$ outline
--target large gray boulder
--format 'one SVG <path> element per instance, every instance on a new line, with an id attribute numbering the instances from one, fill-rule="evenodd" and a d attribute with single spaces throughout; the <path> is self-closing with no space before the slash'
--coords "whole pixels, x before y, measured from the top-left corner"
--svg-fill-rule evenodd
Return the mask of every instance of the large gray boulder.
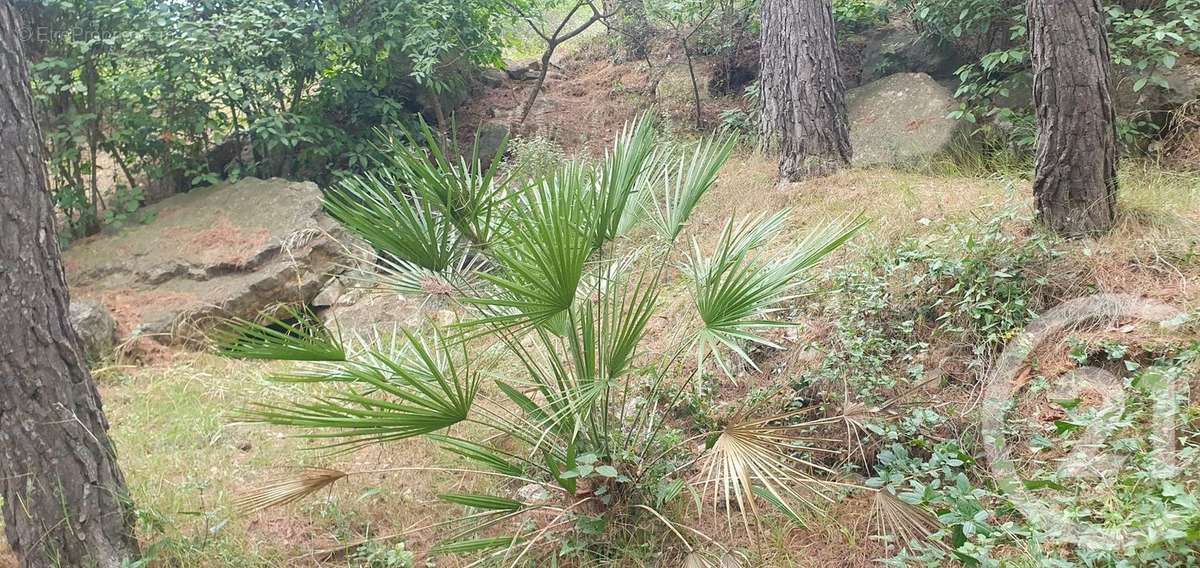
<path id="1" fill-rule="evenodd" d="M 94 361 L 102 359 L 111 354 L 115 345 L 117 334 L 117 324 L 105 306 L 98 301 L 85 299 L 71 302 L 69 308 L 69 319 L 72 326 L 80 337 L 88 360 Z"/>
<path id="2" fill-rule="evenodd" d="M 278 313 L 284 305 L 306 304 L 313 299 L 346 260 L 345 248 L 338 243 L 336 223 L 321 211 L 321 193 L 315 184 L 278 179 L 262 180 L 249 177 L 233 184 L 216 185 L 177 195 L 147 208 L 154 221 L 77 243 L 64 253 L 68 279 L 76 296 L 101 301 L 116 315 L 120 331 L 167 341 L 194 338 L 230 316 L 249 318 Z"/>
<path id="3" fill-rule="evenodd" d="M 855 165 L 914 162 L 943 153 L 962 138 L 963 128 L 959 121 L 947 117 L 948 113 L 958 106 L 950 89 L 923 73 L 898 73 L 849 91 L 847 98 L 851 140 Z"/>

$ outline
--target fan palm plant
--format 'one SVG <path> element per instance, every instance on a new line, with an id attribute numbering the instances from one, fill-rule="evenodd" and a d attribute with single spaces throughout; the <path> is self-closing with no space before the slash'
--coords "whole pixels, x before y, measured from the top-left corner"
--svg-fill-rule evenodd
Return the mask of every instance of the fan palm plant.
<path id="1" fill-rule="evenodd" d="M 443 523 L 452 529 L 434 551 L 518 563 L 581 525 L 642 518 L 664 524 L 680 542 L 691 565 L 736 565 L 736 558 L 709 536 L 667 519 L 662 506 L 689 485 L 710 489 L 727 514 L 740 510 L 746 527 L 759 499 L 798 520 L 797 507 L 819 507 L 822 495 L 840 485 L 827 480 L 789 417 L 760 418 L 749 408 L 713 432 L 693 431 L 667 436 L 679 428 L 665 419 L 706 365 L 729 351 L 754 364 L 744 347 L 749 342 L 768 344 L 759 330 L 784 324 L 768 316 L 795 293 L 807 270 L 854 235 L 864 224 L 855 218 L 820 225 L 781 254 L 767 255 L 768 245 L 781 239 L 786 213 L 727 223 L 715 252 L 706 255 L 695 241 L 680 268 L 692 279 L 698 323 L 657 356 L 645 347 L 649 321 L 663 306 L 662 293 L 676 263 L 674 243 L 729 154 L 730 140 L 706 140 L 683 156 L 655 156 L 648 119 L 643 118 L 625 130 L 612 151 L 596 166 L 569 165 L 556 175 L 516 188 L 496 188 L 488 173 L 467 167 L 446 177 L 476 176 L 453 186 L 465 203 L 490 202 L 485 220 L 478 209 L 458 208 L 445 199 L 433 170 L 452 167 L 450 159 L 433 150 L 425 165 L 414 164 L 421 150 L 406 148 L 388 184 L 409 190 L 380 195 L 377 174 L 346 182 L 328 198 L 336 218 L 372 245 L 397 257 L 385 270 L 412 270 L 445 276 L 461 306 L 475 316 L 423 336 L 408 329 L 388 345 L 360 344 L 321 330 L 308 314 L 282 328 L 235 321 L 220 337 L 223 354 L 235 357 L 307 361 L 278 380 L 329 383 L 335 394 L 250 409 L 250 420 L 304 429 L 304 434 L 343 448 L 422 436 L 464 460 L 462 471 L 542 486 L 557 496 L 547 503 L 530 503 L 501 495 L 449 494 L 440 497 L 473 513 Z M 353 473 L 324 470 L 276 482 L 242 500 L 250 511 L 293 501 Z M 639 246 L 613 242 L 636 219 L 652 214 L 663 240 Z M 461 265 L 448 261 L 465 234 L 486 262 L 472 264 L 473 278 L 461 277 Z M 517 370 L 485 382 L 483 376 L 501 362 Z M 693 456 L 700 439 L 707 449 Z"/>

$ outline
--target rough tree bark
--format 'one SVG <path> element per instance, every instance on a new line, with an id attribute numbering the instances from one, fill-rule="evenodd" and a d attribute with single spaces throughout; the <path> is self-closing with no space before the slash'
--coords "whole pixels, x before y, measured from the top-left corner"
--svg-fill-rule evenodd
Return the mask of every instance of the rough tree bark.
<path id="1" fill-rule="evenodd" d="M 1100 0 L 1029 0 L 1027 7 L 1034 78 L 1034 99 L 1037 115 L 1037 147 L 1034 192 L 1038 218 L 1046 226 L 1064 236 L 1096 235 L 1108 231 L 1114 223 L 1117 191 L 1116 171 L 1118 156 L 1112 88 L 1111 62 L 1104 22 L 1104 13 Z"/>
<path id="2" fill-rule="evenodd" d="M 115 461 L 98 395 L 84 361 L 79 339 L 68 319 L 68 295 L 49 197 L 45 170 L 16 16 L 10 0 L 0 0 L 0 491 L 6 535 L 23 568 L 60 566 L 114 568 L 137 556 L 137 546 L 132 534 L 133 519 L 122 475 Z"/>
<path id="3" fill-rule="evenodd" d="M 778 149 L 780 154 L 779 172 L 782 179 L 793 181 L 807 177 L 825 175 L 847 166 L 852 158 L 845 101 L 845 88 L 838 65 L 832 5 L 830 0 L 761 0 L 761 73 L 760 80 L 762 112 L 761 129 L 762 140 L 771 149 Z"/>

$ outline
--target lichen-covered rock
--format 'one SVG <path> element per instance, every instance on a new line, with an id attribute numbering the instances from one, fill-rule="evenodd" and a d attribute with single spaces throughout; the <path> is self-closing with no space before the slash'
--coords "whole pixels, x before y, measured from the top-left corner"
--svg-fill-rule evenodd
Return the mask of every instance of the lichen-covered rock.
<path id="1" fill-rule="evenodd" d="M 321 193 L 315 184 L 278 179 L 264 180 L 248 178 L 233 184 L 216 185 L 177 195 L 147 208 L 153 221 L 77 243 L 64 253 L 69 283 L 77 297 L 101 300 L 115 314 L 120 334 L 134 333 L 167 341 L 195 337 L 230 316 L 249 318 L 277 312 L 281 306 L 309 303 L 346 260 L 345 249 L 336 239 L 341 233 L 335 222 L 321 211 Z"/>
<path id="2" fill-rule="evenodd" d="M 72 326 L 76 331 L 81 340 L 88 359 L 93 361 L 102 359 L 110 354 L 115 346 L 117 328 L 115 320 L 104 305 L 97 301 L 85 299 L 71 302 L 69 309 L 69 318 Z"/>
<path id="3" fill-rule="evenodd" d="M 478 151 L 480 159 L 484 168 L 490 167 L 493 160 L 496 156 L 496 154 L 509 136 L 510 132 L 508 126 L 501 122 L 497 121 L 488 121 L 481 124 L 477 132 L 478 140 Z"/>
<path id="4" fill-rule="evenodd" d="M 958 106 L 950 90 L 924 73 L 898 73 L 849 91 L 847 99 L 854 163 L 858 165 L 913 162 L 946 152 L 954 144 L 962 139 L 964 128 L 960 122 L 946 116 Z"/>

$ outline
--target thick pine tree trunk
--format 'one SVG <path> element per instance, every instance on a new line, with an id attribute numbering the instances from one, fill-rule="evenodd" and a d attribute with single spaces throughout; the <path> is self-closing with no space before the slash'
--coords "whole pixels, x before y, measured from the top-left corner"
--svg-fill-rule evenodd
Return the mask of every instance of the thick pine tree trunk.
<path id="1" fill-rule="evenodd" d="M 115 568 L 138 555 L 132 532 L 131 508 L 122 476 L 115 460 L 98 394 L 84 361 L 79 339 L 68 320 L 68 295 L 47 187 L 46 175 L 15 13 L 9 0 L 0 0 L 0 491 L 6 537 L 24 568 L 61 567 Z"/>
<path id="2" fill-rule="evenodd" d="M 760 80 L 762 111 L 761 136 L 769 148 L 780 152 L 780 177 L 789 181 L 829 174 L 848 165 L 851 157 L 844 85 L 838 65 L 832 5 L 830 0 L 761 0 L 761 73 Z"/>
<path id="3" fill-rule="evenodd" d="M 1100 0 L 1029 0 L 1027 7 L 1034 77 L 1034 101 L 1036 106 L 1038 130 L 1034 193 L 1039 221 L 1063 236 L 1095 235 L 1108 231 L 1114 223 L 1117 191 L 1116 171 L 1118 156 L 1112 88 L 1111 62 L 1104 24 L 1104 14 Z"/>

